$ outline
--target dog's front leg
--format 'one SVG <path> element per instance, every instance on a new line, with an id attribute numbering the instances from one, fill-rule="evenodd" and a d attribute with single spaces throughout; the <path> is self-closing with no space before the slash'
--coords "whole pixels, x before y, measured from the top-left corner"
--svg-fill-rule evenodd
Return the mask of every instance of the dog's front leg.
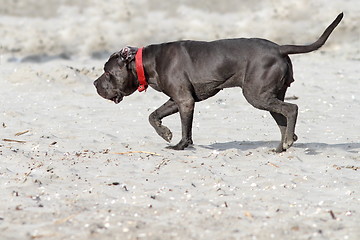
<path id="1" fill-rule="evenodd" d="M 171 99 L 164 104 L 152 113 L 150 114 L 149 119 L 150 124 L 152 125 L 158 134 L 158 135 L 162 137 L 165 141 L 170 142 L 172 138 L 172 133 L 169 128 L 163 125 L 161 120 L 165 117 L 175 113 L 178 112 L 178 108 L 176 103 Z"/>
<path id="2" fill-rule="evenodd" d="M 193 144 L 192 137 L 192 127 L 193 117 L 195 102 L 193 99 L 189 99 L 178 102 L 178 107 L 180 115 L 181 120 L 182 132 L 182 138 L 179 143 L 174 146 L 169 146 L 168 148 L 176 150 L 182 150 L 189 146 Z"/>

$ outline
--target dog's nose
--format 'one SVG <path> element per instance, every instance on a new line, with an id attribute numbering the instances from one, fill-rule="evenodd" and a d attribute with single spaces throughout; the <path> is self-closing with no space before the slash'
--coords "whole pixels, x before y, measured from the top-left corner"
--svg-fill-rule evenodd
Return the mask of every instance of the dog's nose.
<path id="1" fill-rule="evenodd" d="M 94 86 L 98 86 L 97 85 L 98 80 L 96 80 L 93 82 Z"/>

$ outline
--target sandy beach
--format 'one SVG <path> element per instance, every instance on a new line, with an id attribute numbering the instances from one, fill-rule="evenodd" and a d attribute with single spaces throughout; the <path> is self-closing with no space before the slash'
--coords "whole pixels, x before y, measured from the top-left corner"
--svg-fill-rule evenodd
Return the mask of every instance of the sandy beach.
<path id="1" fill-rule="evenodd" d="M 40 8 L 38 1 L 28 0 L 20 2 L 3 0 L 6 4 L 0 6 L 0 85 L 0 239 L 195 239 L 360 239 L 360 120 L 360 61 L 359 28 L 360 4 L 356 1 L 299 1 L 295 6 L 286 1 L 259 3 L 228 1 L 226 5 L 217 6 L 215 1 L 199 1 L 203 4 L 181 1 L 176 5 L 159 1 L 107 1 L 50 1 Z M 246 102 L 239 88 L 227 89 L 207 100 L 196 104 L 193 128 L 194 146 L 183 151 L 164 149 L 168 144 L 162 140 L 148 122 L 148 115 L 167 100 L 166 96 L 151 89 L 142 93 L 136 92 L 117 105 L 98 96 L 92 83 L 101 73 L 109 54 L 127 45 L 142 46 L 153 43 L 181 39 L 201 39 L 208 40 L 231 37 L 264 37 L 281 44 L 292 43 L 304 44 L 315 40 L 341 10 L 345 13 L 345 18 L 322 49 L 314 53 L 292 56 L 295 81 L 287 92 L 288 101 L 300 106 L 296 132 L 300 139 L 288 151 L 278 154 L 273 152 L 280 139 L 280 133 L 269 113 L 255 109 Z M 181 134 L 179 115 L 174 115 L 162 121 L 174 132 L 173 144 L 180 140 Z"/>

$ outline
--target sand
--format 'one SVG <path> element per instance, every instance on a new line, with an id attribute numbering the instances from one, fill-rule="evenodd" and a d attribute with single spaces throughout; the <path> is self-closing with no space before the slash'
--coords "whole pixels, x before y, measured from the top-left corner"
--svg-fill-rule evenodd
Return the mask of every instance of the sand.
<path id="1" fill-rule="evenodd" d="M 277 5 L 244 1 L 245 6 L 236 8 L 243 14 L 237 14 L 229 5 L 217 7 L 205 1 L 203 6 L 181 0 L 179 6 L 168 4 L 161 8 L 156 7 L 159 1 L 123 2 L 116 15 L 101 1 L 48 1 L 47 11 L 40 9 L 36 18 L 29 13 L 38 7 L 35 1 L 29 1 L 27 6 L 12 6 L 17 2 L 5 1 L 8 7 L 1 6 L 0 100 L 0 239 L 355 239 L 360 239 L 360 154 L 360 97 L 360 54 L 358 42 L 359 5 L 356 1 L 335 1 L 327 5 L 325 1 L 300 1 L 296 7 L 283 0 Z M 92 83 L 101 73 L 108 54 L 126 45 L 145 45 L 150 43 L 180 39 L 213 39 L 238 34 L 265 37 L 283 43 L 301 43 L 313 41 L 341 10 L 345 12 L 345 19 L 320 51 L 292 57 L 296 79 L 287 93 L 288 101 L 299 105 L 299 116 L 296 130 L 299 140 L 286 152 L 279 154 L 273 152 L 280 139 L 280 133 L 269 113 L 255 109 L 246 102 L 239 89 L 226 89 L 215 96 L 196 105 L 193 132 L 194 146 L 183 151 L 173 151 L 164 148 L 169 145 L 158 136 L 147 121 L 148 115 L 167 100 L 166 96 L 151 89 L 142 93 L 136 92 L 117 105 L 98 96 Z M 179 115 L 164 118 L 164 124 L 174 131 L 174 144 L 181 138 Z M 126 32 L 120 42 L 116 37 L 121 31 L 98 38 L 93 35 L 109 32 L 118 25 Z M 146 16 L 147 22 L 138 17 L 135 10 L 141 4 L 151 10 Z M 147 30 L 138 35 L 133 28 L 125 29 L 126 24 L 134 27 L 148 23 Z M 268 25 L 279 26 L 295 26 L 280 34 L 281 29 L 265 30 Z M 315 6 L 321 6 L 324 12 L 317 12 Z M 105 16 L 109 16 L 105 23 L 100 21 Z M 152 24 L 163 19 L 160 25 Z M 238 33 L 230 29 L 238 27 Z M 228 1 L 230 5 L 238 1 Z"/>

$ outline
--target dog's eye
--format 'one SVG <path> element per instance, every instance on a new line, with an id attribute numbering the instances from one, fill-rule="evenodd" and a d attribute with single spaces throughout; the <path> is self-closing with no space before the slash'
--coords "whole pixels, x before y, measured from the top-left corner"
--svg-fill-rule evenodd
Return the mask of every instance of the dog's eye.
<path id="1" fill-rule="evenodd" d="M 110 73 L 109 72 L 105 72 L 105 76 L 108 78 L 110 78 Z"/>

